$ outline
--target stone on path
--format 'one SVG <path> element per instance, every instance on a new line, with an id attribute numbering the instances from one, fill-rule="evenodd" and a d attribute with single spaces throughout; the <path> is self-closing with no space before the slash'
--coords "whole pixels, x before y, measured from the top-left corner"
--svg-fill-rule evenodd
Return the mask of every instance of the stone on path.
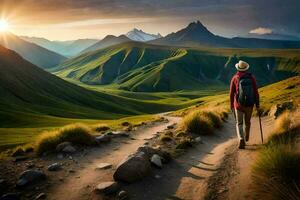
<path id="1" fill-rule="evenodd" d="M 100 193 L 106 194 L 106 195 L 115 193 L 119 190 L 119 186 L 117 182 L 103 182 L 99 184 L 98 184 L 95 189 L 95 192 Z"/>
<path id="2" fill-rule="evenodd" d="M 45 193 L 41 193 L 37 195 L 35 199 L 36 200 L 46 199 L 47 195 Z"/>
<path id="3" fill-rule="evenodd" d="M 27 170 L 23 172 L 22 172 L 20 176 L 18 181 L 17 182 L 17 186 L 20 187 L 31 185 L 31 184 L 36 183 L 45 179 L 46 177 L 46 176 L 43 172 L 36 170 Z"/>
<path id="4" fill-rule="evenodd" d="M 73 153 L 77 150 L 71 145 L 69 145 L 67 146 L 62 149 L 62 152 L 67 153 Z"/>
<path id="5" fill-rule="evenodd" d="M 122 181 L 130 183 L 134 182 L 143 178 L 148 175 L 151 171 L 151 164 L 147 155 L 143 152 L 139 152 L 130 155 L 122 161 L 121 162 L 117 168 L 113 176 L 115 181 Z"/>
<path id="6" fill-rule="evenodd" d="M 96 169 L 108 169 L 112 167 L 112 164 L 108 163 L 100 163 L 96 165 Z"/>
<path id="7" fill-rule="evenodd" d="M 161 168 L 162 168 L 162 164 L 161 157 L 159 155 L 155 154 L 151 157 L 151 163 L 155 165 L 156 167 Z"/>
<path id="8" fill-rule="evenodd" d="M 63 142 L 61 143 L 56 146 L 56 150 L 57 152 L 61 152 L 64 148 L 72 144 L 69 142 Z"/>
<path id="9" fill-rule="evenodd" d="M 57 171 L 61 169 L 62 167 L 63 166 L 59 163 L 54 163 L 48 166 L 48 171 Z"/>
<path id="10" fill-rule="evenodd" d="M 119 192 L 118 195 L 118 200 L 124 200 L 129 199 L 129 196 L 127 192 L 123 190 Z"/>

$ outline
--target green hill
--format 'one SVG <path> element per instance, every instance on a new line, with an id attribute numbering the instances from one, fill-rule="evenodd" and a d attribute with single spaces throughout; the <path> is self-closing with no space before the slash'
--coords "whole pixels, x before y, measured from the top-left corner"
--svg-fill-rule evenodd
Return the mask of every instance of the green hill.
<path id="1" fill-rule="evenodd" d="M 256 77 L 259 85 L 261 86 L 281 80 L 300 73 L 300 50 L 252 49 L 203 49 L 160 46 L 134 42 L 129 42 L 90 52 L 69 60 L 50 70 L 60 77 L 91 85 L 107 85 L 113 88 L 143 92 L 161 92 L 183 90 L 194 90 L 223 87 L 228 85 L 231 77 L 236 71 L 234 65 L 240 59 L 244 60 L 250 63 L 252 71 Z"/>
<path id="2" fill-rule="evenodd" d="M 33 43 L 26 41 L 15 35 L 11 33 L 0 33 L 0 45 L 1 45 L 16 52 L 22 56 L 23 58 L 36 65 L 42 68 L 49 68 L 57 65 L 66 60 L 67 59 L 63 56 L 59 54 L 42 47 Z"/>
<path id="3" fill-rule="evenodd" d="M 123 97 L 119 95 L 115 95 L 104 92 L 99 92 L 88 90 L 63 80 L 43 70 L 28 62 L 14 52 L 0 46 L 0 69 L 1 73 L 0 80 L 0 127 L 20 127 L 47 126 L 55 124 L 61 124 L 64 119 L 114 119 L 132 115 L 157 113 L 172 110 L 184 106 L 172 104 L 149 101 L 144 101 L 127 97 Z"/>

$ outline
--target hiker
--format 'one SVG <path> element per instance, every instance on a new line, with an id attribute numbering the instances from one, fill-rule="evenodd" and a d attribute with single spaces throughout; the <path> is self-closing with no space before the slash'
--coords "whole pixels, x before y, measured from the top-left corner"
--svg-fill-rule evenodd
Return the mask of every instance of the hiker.
<path id="1" fill-rule="evenodd" d="M 230 87 L 230 103 L 231 109 L 234 114 L 236 122 L 236 128 L 237 134 L 239 141 L 239 149 L 244 149 L 246 143 L 249 139 L 250 128 L 251 124 L 251 118 L 254 105 L 255 103 L 257 111 L 260 113 L 261 111 L 259 107 L 259 95 L 255 78 L 248 70 L 250 66 L 247 62 L 240 60 L 235 66 L 238 72 L 232 77 Z"/>

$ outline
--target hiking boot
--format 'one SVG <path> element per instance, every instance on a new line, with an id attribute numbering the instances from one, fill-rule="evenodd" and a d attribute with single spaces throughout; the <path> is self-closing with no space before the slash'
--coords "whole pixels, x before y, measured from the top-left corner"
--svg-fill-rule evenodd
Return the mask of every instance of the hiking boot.
<path id="1" fill-rule="evenodd" d="M 239 145 L 239 149 L 245 149 L 245 143 L 244 139 L 240 139 Z"/>

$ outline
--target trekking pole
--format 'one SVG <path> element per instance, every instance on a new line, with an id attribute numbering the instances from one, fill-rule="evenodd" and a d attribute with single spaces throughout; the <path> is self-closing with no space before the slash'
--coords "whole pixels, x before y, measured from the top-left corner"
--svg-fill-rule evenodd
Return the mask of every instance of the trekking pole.
<path id="1" fill-rule="evenodd" d="M 262 128 L 261 119 L 260 112 L 258 113 L 259 121 L 260 129 L 261 137 L 262 145 L 263 143 L 263 132 Z"/>

